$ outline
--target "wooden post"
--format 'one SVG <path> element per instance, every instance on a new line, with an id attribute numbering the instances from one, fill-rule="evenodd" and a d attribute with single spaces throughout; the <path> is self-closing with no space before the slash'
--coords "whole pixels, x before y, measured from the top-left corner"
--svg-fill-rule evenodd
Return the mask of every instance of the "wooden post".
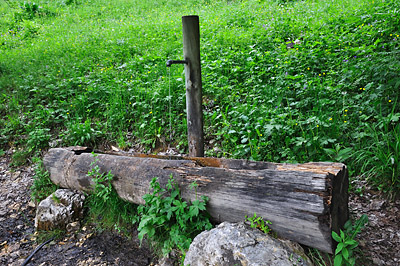
<path id="1" fill-rule="evenodd" d="M 202 108 L 202 84 L 201 75 L 200 52 L 199 16 L 182 16 L 183 38 L 183 42 L 184 58 L 187 63 L 185 66 L 186 102 L 187 116 L 188 142 L 189 148 L 189 156 L 194 157 L 204 157 L 203 119 Z"/>

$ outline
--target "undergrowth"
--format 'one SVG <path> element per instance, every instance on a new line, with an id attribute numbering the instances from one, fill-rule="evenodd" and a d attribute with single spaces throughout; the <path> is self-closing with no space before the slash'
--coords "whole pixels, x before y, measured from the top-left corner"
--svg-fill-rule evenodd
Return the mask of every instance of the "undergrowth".
<path id="1" fill-rule="evenodd" d="M 185 253 L 188 249 L 194 237 L 202 231 L 211 229 L 210 217 L 206 211 L 206 205 L 208 198 L 204 196 L 197 197 L 196 183 L 191 183 L 190 188 L 194 190 L 195 200 L 188 202 L 183 199 L 178 185 L 171 175 L 166 184 L 166 188 L 162 188 L 156 177 L 150 183 L 151 194 L 146 194 L 143 198 L 146 205 L 139 206 L 123 200 L 119 197 L 112 184 L 114 176 L 111 172 L 105 173 L 99 168 L 97 155 L 93 153 L 94 160 L 91 164 L 91 168 L 87 174 L 94 182 L 93 189 L 86 196 L 85 204 L 88 214 L 86 222 L 93 223 L 99 231 L 108 230 L 115 231 L 127 237 L 132 237 L 133 227 L 137 223 L 138 237 L 141 243 L 145 238 L 156 254 L 165 257 L 173 251 L 179 254 L 183 263 Z M 44 199 L 56 190 L 57 186 L 53 184 L 49 178 L 49 173 L 44 169 L 41 161 L 37 158 L 36 174 L 32 190 L 31 196 L 34 201 L 39 202 Z M 37 235 L 41 240 L 61 236 L 66 230 L 54 230 L 49 232 L 41 232 Z"/>
<path id="2" fill-rule="evenodd" d="M 250 227 L 252 228 L 256 228 L 265 233 L 266 234 L 267 234 L 271 233 L 271 229 L 269 228 L 268 224 L 273 224 L 268 220 L 264 221 L 263 217 L 258 217 L 256 213 L 253 213 L 255 214 L 251 217 L 245 216 L 245 221 L 249 221 L 250 223 Z"/>
<path id="3" fill-rule="evenodd" d="M 31 199 L 36 203 L 38 203 L 46 198 L 58 189 L 58 186 L 56 185 L 51 181 L 49 172 L 45 169 L 43 163 L 41 159 L 37 157 L 36 156 L 33 160 L 34 164 L 35 162 L 34 170 L 35 174 L 33 179 L 33 183 L 30 189 L 31 189 Z"/>
<path id="4" fill-rule="evenodd" d="M 106 173 L 102 173 L 100 167 L 97 165 L 98 161 L 94 153 L 95 160 L 91 164 L 92 168 L 88 173 L 95 183 L 94 188 L 89 194 L 86 201 L 90 217 L 89 221 L 95 223 L 99 230 L 114 230 L 129 237 L 131 236 L 132 225 L 138 223 L 138 237 L 141 244 L 144 238 L 156 254 L 162 256 L 167 256 L 174 250 L 183 256 L 188 249 L 194 237 L 202 231 L 211 229 L 212 225 L 209 220 L 209 216 L 206 212 L 206 203 L 208 199 L 204 196 L 197 198 L 189 203 L 181 198 L 181 191 L 171 175 L 165 188 L 162 188 L 156 177 L 150 183 L 151 194 L 147 194 L 143 197 L 145 204 L 138 207 L 134 204 L 121 200 L 111 183 L 114 177 L 111 172 Z M 194 183 L 189 186 L 196 191 L 196 184 Z"/>
<path id="5" fill-rule="evenodd" d="M 162 189 L 156 177 L 151 181 L 150 186 L 152 190 L 152 194 L 146 194 L 143 198 L 146 204 L 138 207 L 138 213 L 140 216 L 140 222 L 138 228 L 139 233 L 137 237 L 142 241 L 145 235 L 155 252 L 167 256 L 173 249 L 183 254 L 187 251 L 194 237 L 203 231 L 211 229 L 212 225 L 209 220 L 210 218 L 206 212 L 206 203 L 209 199 L 203 195 L 199 200 L 196 193 L 196 199 L 189 203 L 182 199 L 180 190 L 178 186 L 175 182 L 171 175 L 165 188 Z M 190 187 L 195 188 L 197 184 L 193 183 Z"/>
<path id="6" fill-rule="evenodd" d="M 85 203 L 89 213 L 90 221 L 97 225 L 98 229 L 103 230 L 112 230 L 125 235 L 131 238 L 131 233 L 132 225 L 138 222 L 137 210 L 137 206 L 121 199 L 113 187 L 111 182 L 114 177 L 111 172 L 106 173 L 102 173 L 99 166 L 97 164 L 98 160 L 96 157 L 97 155 L 93 154 L 95 159 L 91 164 L 92 168 L 88 173 L 88 176 L 91 177 L 94 182 L 94 187 L 92 192 L 88 194 Z"/>
<path id="7" fill-rule="evenodd" d="M 204 127 L 208 156 L 219 156 L 278 162 L 339 161 L 347 164 L 352 177 L 359 176 L 389 196 L 394 196 L 400 190 L 399 153 L 399 57 L 400 25 L 399 18 L 400 2 L 395 0 L 281 1 L 266 0 L 208 1 L 202 0 L 178 1 L 108 1 L 102 0 L 42 1 L 0 1 L 0 149 L 17 148 L 21 151 L 14 160 L 21 165 L 40 149 L 47 149 L 52 142 L 58 145 L 85 145 L 96 146 L 104 142 L 125 148 L 140 147 L 150 152 L 168 145 L 175 147 L 182 153 L 187 153 L 184 74 L 182 66 L 175 65 L 167 70 L 165 60 L 183 58 L 181 15 L 199 15 L 200 21 L 203 91 Z"/>
<path id="8" fill-rule="evenodd" d="M 354 252 L 357 247 L 359 243 L 355 240 L 356 236 L 363 228 L 368 222 L 368 215 L 363 215 L 355 222 L 354 226 L 351 221 L 352 220 L 347 221 L 344 226 L 344 231 L 340 230 L 340 234 L 335 233 L 337 232 L 332 231 L 332 238 L 337 242 L 337 246 L 335 251 L 334 262 L 334 266 L 340 266 L 345 265 L 343 266 L 352 265 L 350 266 L 356 265 L 356 258 Z"/>

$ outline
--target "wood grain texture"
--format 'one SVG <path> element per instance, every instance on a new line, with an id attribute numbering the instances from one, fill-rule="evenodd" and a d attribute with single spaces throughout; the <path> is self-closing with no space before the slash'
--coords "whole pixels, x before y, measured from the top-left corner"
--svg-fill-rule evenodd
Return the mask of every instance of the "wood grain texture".
<path id="1" fill-rule="evenodd" d="M 345 165 L 337 163 L 277 164 L 273 163 L 211 158 L 182 158 L 178 157 L 164 158 L 153 158 L 139 155 L 135 157 L 106 154 L 98 154 L 98 164 L 102 172 L 110 171 L 115 177 L 112 183 L 121 198 L 140 205 L 144 203 L 142 198 L 146 193 L 150 193 L 149 186 L 151 179 L 157 176 L 161 185 L 165 186 L 171 174 L 179 185 L 184 199 L 193 200 L 197 195 L 188 187 L 193 181 L 198 184 L 197 192 L 198 196 L 204 195 L 210 198 L 207 209 L 215 221 L 223 221 L 236 222 L 244 220 L 245 215 L 251 216 L 255 213 L 272 222 L 271 228 L 279 235 L 311 247 L 331 253 L 335 247 L 331 235 L 332 228 L 336 231 L 343 226 L 348 217 L 347 195 L 348 183 L 347 170 Z M 61 187 L 89 191 L 93 185 L 93 181 L 86 175 L 94 159 L 91 154 L 69 149 L 57 148 L 49 150 L 43 160 L 53 182 Z"/>
<path id="2" fill-rule="evenodd" d="M 202 85 L 201 72 L 200 49 L 200 37 L 199 16 L 182 16 L 182 28 L 183 42 L 184 58 L 187 62 L 185 66 L 186 103 L 189 155 L 191 156 L 204 157 L 204 152 L 203 120 L 202 105 Z"/>

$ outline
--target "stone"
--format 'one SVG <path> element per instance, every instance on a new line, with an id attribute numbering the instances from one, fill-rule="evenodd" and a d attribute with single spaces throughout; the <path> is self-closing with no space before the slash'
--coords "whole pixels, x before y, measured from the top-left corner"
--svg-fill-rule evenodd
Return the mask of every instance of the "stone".
<path id="1" fill-rule="evenodd" d="M 20 176 L 21 172 L 22 171 L 17 171 L 13 173 L 12 174 L 11 179 L 14 180 L 18 178 Z"/>
<path id="2" fill-rule="evenodd" d="M 77 221 L 83 217 L 83 205 L 85 197 L 81 192 L 74 191 L 67 189 L 59 189 L 39 203 L 36 211 L 35 224 L 36 230 L 43 230 L 66 229 L 66 226 L 71 223 Z"/>
<path id="3" fill-rule="evenodd" d="M 381 210 L 385 203 L 385 201 L 383 200 L 373 200 L 370 204 L 369 206 L 370 210 L 377 210 L 375 211 Z"/>
<path id="4" fill-rule="evenodd" d="M 68 233 L 70 233 L 77 232 L 80 228 L 80 222 L 78 221 L 77 221 L 67 224 L 66 229 Z"/>
<path id="5" fill-rule="evenodd" d="M 31 208 L 35 208 L 36 206 L 36 205 L 31 199 L 28 203 L 28 206 Z"/>
<path id="6" fill-rule="evenodd" d="M 258 230 L 252 228 L 244 223 L 233 223 L 223 222 L 218 227 L 208 231 L 204 231 L 195 237 L 187 253 L 184 261 L 184 265 L 199 266 L 229 266 L 236 265 L 240 266 L 244 265 L 261 266 L 277 266 L 312 265 L 311 261 L 304 253 L 301 247 L 293 243 L 287 244 L 291 241 L 277 239 Z"/>
<path id="7" fill-rule="evenodd" d="M 20 244 L 18 243 L 14 243 L 16 244 L 12 244 L 9 246 L 7 251 L 9 252 L 7 253 L 13 253 L 13 252 L 18 250 L 20 248 Z"/>
<path id="8" fill-rule="evenodd" d="M 372 260 L 374 264 L 375 265 L 380 266 L 381 265 L 385 265 L 385 262 L 380 259 L 381 258 L 373 257 Z"/>
<path id="9" fill-rule="evenodd" d="M 174 265 L 174 261 L 171 259 L 166 257 L 162 257 L 164 258 L 161 258 L 155 266 L 172 266 Z"/>

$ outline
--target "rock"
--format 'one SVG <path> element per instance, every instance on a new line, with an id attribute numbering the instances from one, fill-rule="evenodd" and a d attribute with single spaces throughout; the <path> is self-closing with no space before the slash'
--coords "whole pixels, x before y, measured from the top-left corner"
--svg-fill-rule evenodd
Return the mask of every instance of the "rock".
<path id="1" fill-rule="evenodd" d="M 63 140 L 61 139 L 57 139 L 49 142 L 49 146 L 52 148 L 59 146 L 60 146 Z"/>
<path id="2" fill-rule="evenodd" d="M 299 245 L 300 250 L 290 248 L 295 244 L 288 245 L 286 240 L 282 241 L 265 234 L 258 230 L 254 229 L 243 223 L 230 223 L 224 222 L 217 227 L 209 231 L 205 231 L 195 237 L 187 253 L 184 261 L 184 265 L 199 266 L 209 266 L 213 265 L 224 266 L 241 265 L 264 266 L 280 265 L 278 266 L 307 265 L 312 265 L 311 261 L 308 259 Z"/>
<path id="3" fill-rule="evenodd" d="M 380 258 L 374 257 L 373 256 L 372 260 L 374 264 L 375 265 L 380 266 L 381 265 L 385 265 L 385 264 Z"/>
<path id="4" fill-rule="evenodd" d="M 174 264 L 174 260 L 171 259 L 166 257 L 162 257 L 164 258 L 161 258 L 155 266 L 173 266 Z"/>
<path id="5" fill-rule="evenodd" d="M 80 222 L 78 221 L 77 221 L 67 224 L 66 229 L 68 233 L 76 232 L 78 231 L 80 227 Z"/>
<path id="6" fill-rule="evenodd" d="M 375 211 L 381 210 L 385 203 L 385 201 L 383 200 L 374 200 L 370 203 L 369 208 L 371 210 L 377 210 Z"/>
<path id="7" fill-rule="evenodd" d="M 66 189 L 59 189 L 44 200 L 40 202 L 38 206 L 36 211 L 35 224 L 36 230 L 42 230 L 65 229 L 67 224 L 71 223 L 78 220 L 83 217 L 83 203 L 85 198 L 82 193 Z"/>
<path id="8" fill-rule="evenodd" d="M 36 205 L 31 199 L 28 203 L 28 207 L 33 208 L 37 207 L 36 206 Z"/>
<path id="9" fill-rule="evenodd" d="M 16 244 L 13 244 L 9 246 L 7 251 L 9 252 L 7 253 L 13 253 L 13 252 L 18 250 L 20 248 L 20 244 L 18 243 L 14 243 Z"/>

